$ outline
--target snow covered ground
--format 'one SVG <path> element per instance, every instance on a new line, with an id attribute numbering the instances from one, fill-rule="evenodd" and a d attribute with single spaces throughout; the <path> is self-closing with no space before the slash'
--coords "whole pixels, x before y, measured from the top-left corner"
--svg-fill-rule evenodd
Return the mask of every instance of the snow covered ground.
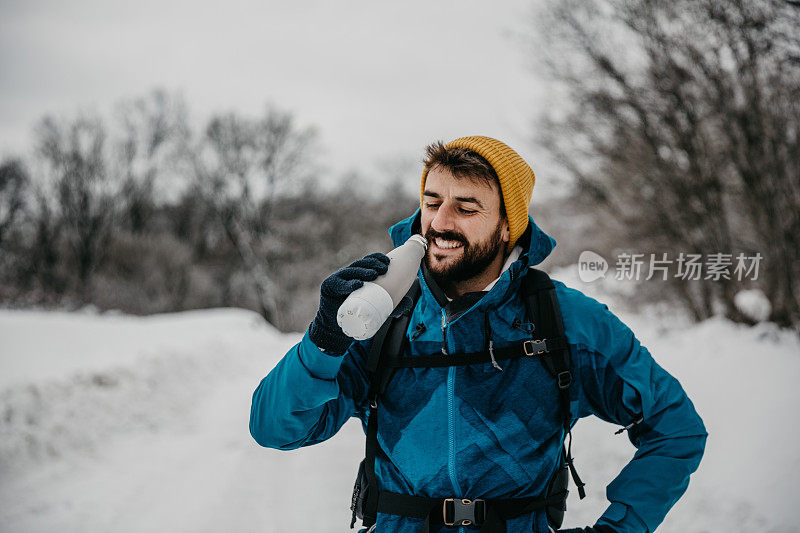
<path id="1" fill-rule="evenodd" d="M 148 317 L 0 310 L 0 532 L 250 532 L 331 532 L 348 530 L 350 493 L 356 467 L 363 454 L 364 436 L 358 423 L 351 420 L 336 437 L 323 444 L 291 453 L 260 448 L 248 435 L 250 397 L 257 383 L 300 336 L 280 334 L 247 311 L 223 309 Z M 800 344 L 796 335 L 765 325 L 747 329 L 719 319 L 692 326 L 668 313 L 620 314 L 662 365 L 679 378 L 706 422 L 710 435 L 706 455 L 685 496 L 675 507 L 658 532 L 777 532 L 800 531 L 800 432 L 796 410 L 800 396 Z M 605 507 L 604 487 L 634 452 L 624 435 L 613 436 L 616 428 L 596 420 L 583 420 L 576 427 L 574 448 L 577 464 L 590 493 L 584 501 L 571 500 L 566 525 L 582 526 L 592 523 Z"/>

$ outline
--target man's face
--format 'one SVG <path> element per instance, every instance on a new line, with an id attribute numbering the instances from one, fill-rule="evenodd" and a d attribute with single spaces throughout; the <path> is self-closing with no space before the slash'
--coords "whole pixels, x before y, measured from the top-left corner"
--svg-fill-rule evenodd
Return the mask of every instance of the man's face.
<path id="1" fill-rule="evenodd" d="M 471 279 L 481 274 L 504 250 L 509 237 L 507 220 L 500 215 L 500 193 L 497 184 L 465 178 L 456 178 L 449 170 L 437 166 L 430 170 L 426 179 L 421 218 L 421 229 L 429 244 L 425 259 L 428 268 L 436 281 L 455 282 Z"/>

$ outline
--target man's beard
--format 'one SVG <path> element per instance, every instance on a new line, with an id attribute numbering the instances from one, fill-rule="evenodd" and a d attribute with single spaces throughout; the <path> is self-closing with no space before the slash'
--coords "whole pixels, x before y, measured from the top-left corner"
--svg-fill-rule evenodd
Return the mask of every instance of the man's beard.
<path id="1" fill-rule="evenodd" d="M 460 259 L 446 266 L 441 270 L 434 270 L 431 259 L 432 252 L 430 247 L 425 257 L 426 265 L 432 277 L 438 284 L 460 282 L 471 279 L 481 274 L 496 258 L 504 244 L 502 240 L 502 220 L 501 218 L 494 232 L 485 243 L 471 244 L 463 235 L 453 232 L 438 232 L 429 227 L 425 236 L 430 244 L 436 236 L 444 240 L 460 242 L 464 250 Z"/>

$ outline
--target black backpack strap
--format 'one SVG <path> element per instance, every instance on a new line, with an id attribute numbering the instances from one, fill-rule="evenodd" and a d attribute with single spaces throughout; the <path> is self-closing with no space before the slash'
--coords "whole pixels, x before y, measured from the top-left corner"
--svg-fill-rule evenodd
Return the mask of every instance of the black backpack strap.
<path id="1" fill-rule="evenodd" d="M 497 499 L 478 499 L 424 497 L 385 491 L 380 494 L 378 508 L 379 512 L 394 515 L 412 517 L 424 520 L 417 533 L 430 533 L 440 530 L 443 525 L 449 527 L 472 526 L 478 528 L 478 533 L 505 533 L 507 520 L 541 509 L 564 506 L 568 491 L 564 490 L 541 498 L 530 497 Z"/>
<path id="2" fill-rule="evenodd" d="M 364 474 L 367 486 L 359 490 L 366 490 L 363 508 L 363 526 L 368 527 L 374 524 L 377 519 L 378 501 L 378 491 L 375 470 L 375 460 L 378 452 L 377 427 L 377 419 L 378 397 L 384 393 L 395 369 L 388 363 L 399 358 L 407 339 L 406 334 L 413 310 L 421 292 L 419 279 L 416 279 L 404 298 L 411 298 L 411 305 L 408 311 L 399 316 L 390 316 L 374 336 L 367 361 L 367 369 L 370 385 L 368 393 L 369 411 L 367 423 Z"/>
<path id="3" fill-rule="evenodd" d="M 371 395 L 376 396 L 383 395 L 396 368 L 392 363 L 400 358 L 407 340 L 406 334 L 414 308 L 421 292 L 419 279 L 416 279 L 403 299 L 410 298 L 411 302 L 410 308 L 399 316 L 390 316 L 379 331 L 379 333 L 386 328 L 380 339 L 377 333 L 370 352 L 370 359 L 375 351 L 376 363 L 373 370 L 368 363 L 368 369 L 371 373 L 370 378 Z"/>
<path id="4" fill-rule="evenodd" d="M 565 434 L 568 439 L 565 455 L 565 460 L 582 500 L 585 496 L 584 484 L 578 475 L 574 465 L 571 451 L 572 437 L 571 432 L 572 418 L 569 389 L 573 380 L 570 362 L 570 354 L 564 331 L 563 321 L 553 282 L 545 272 L 531 267 L 526 275 L 522 279 L 522 291 L 529 317 L 534 324 L 534 337 L 541 339 L 554 339 L 554 349 L 542 353 L 541 361 L 551 375 L 555 376 L 562 413 Z"/>
<path id="5" fill-rule="evenodd" d="M 378 496 L 379 496 L 375 471 L 375 462 L 378 449 L 377 432 L 377 400 L 371 400 L 372 403 L 369 410 L 366 435 L 366 446 L 364 463 L 364 475 L 366 482 L 366 486 L 360 489 L 366 492 L 363 501 L 363 527 L 369 527 L 375 524 L 377 520 Z M 351 526 L 352 529 L 355 520 L 352 521 Z M 358 512 L 354 508 L 354 515 Z"/>
<path id="6" fill-rule="evenodd" d="M 486 350 L 477 352 L 458 354 L 445 354 L 439 353 L 428 355 L 417 355 L 413 357 L 403 357 L 387 362 L 394 368 L 436 368 L 469 365 L 504 360 L 526 356 L 528 357 L 537 356 L 548 351 L 554 350 L 562 344 L 557 340 L 549 339 L 541 340 L 527 340 L 517 345 L 501 348 L 492 348 L 491 351 Z"/>

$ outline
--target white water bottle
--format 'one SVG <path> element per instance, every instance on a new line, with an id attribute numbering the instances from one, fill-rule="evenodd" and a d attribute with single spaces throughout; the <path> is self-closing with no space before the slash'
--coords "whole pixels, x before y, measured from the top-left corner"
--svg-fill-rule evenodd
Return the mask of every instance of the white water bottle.
<path id="1" fill-rule="evenodd" d="M 340 307 L 337 314 L 337 322 L 345 334 L 356 340 L 371 339 L 411 287 L 417 275 L 418 269 L 427 249 L 427 241 L 422 235 L 414 234 L 405 243 L 385 254 L 390 258 L 387 272 L 372 282 L 364 282 L 364 285 L 350 294 Z"/>

